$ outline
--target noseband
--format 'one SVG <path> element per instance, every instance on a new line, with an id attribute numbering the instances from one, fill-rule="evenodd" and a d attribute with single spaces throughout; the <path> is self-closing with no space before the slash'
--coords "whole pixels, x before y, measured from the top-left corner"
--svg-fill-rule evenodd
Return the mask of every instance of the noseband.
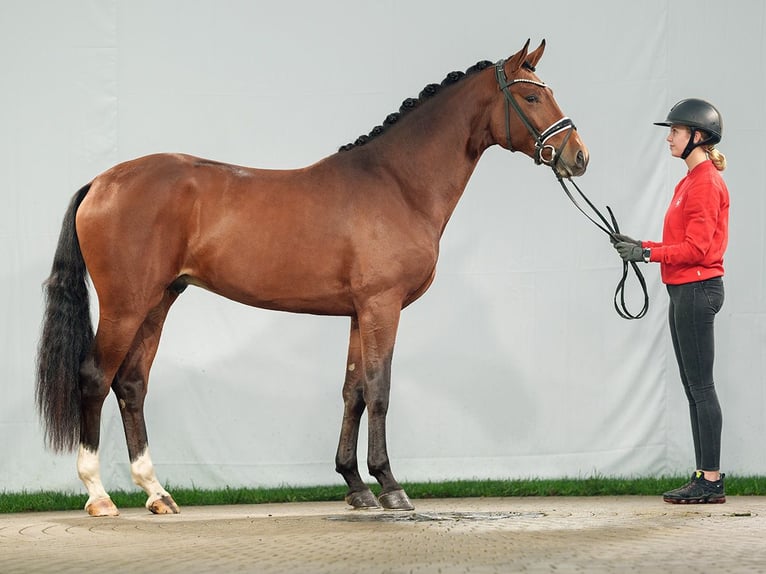
<path id="1" fill-rule="evenodd" d="M 546 84 L 534 80 L 518 78 L 508 81 L 504 68 L 505 60 L 501 60 L 495 64 L 495 69 L 497 81 L 506 101 L 505 113 L 506 117 L 506 132 L 508 147 L 513 152 L 511 139 L 510 114 L 510 108 L 513 108 L 535 141 L 535 164 L 543 164 L 553 167 L 557 164 L 560 156 L 559 150 L 564 149 L 572 133 L 577 128 L 569 117 L 563 117 L 542 132 L 538 131 L 523 111 L 510 90 L 510 86 L 517 83 L 526 83 L 545 88 Z M 553 145 L 546 144 L 548 139 L 568 129 L 565 139 L 558 151 Z M 527 67 L 533 70 L 531 66 L 525 63 Z"/>

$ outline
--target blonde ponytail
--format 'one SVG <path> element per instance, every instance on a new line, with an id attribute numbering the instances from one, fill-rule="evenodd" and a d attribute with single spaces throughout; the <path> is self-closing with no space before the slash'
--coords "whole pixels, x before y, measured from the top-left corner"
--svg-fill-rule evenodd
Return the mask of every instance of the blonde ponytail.
<path id="1" fill-rule="evenodd" d="M 725 171 L 727 163 L 725 155 L 718 151 L 715 147 L 711 145 L 712 146 L 706 146 L 705 150 L 709 158 L 718 171 Z"/>

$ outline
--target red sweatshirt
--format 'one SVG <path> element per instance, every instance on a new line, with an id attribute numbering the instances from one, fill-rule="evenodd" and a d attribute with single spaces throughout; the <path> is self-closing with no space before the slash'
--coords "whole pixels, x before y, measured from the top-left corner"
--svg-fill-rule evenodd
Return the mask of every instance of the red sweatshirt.
<path id="1" fill-rule="evenodd" d="M 662 242 L 643 241 L 643 246 L 651 249 L 650 261 L 661 263 L 661 275 L 663 283 L 674 285 L 709 279 L 724 275 L 723 257 L 728 241 L 729 192 L 720 174 L 710 160 L 706 160 L 691 170 L 676 186 L 672 200 L 665 216 Z"/>

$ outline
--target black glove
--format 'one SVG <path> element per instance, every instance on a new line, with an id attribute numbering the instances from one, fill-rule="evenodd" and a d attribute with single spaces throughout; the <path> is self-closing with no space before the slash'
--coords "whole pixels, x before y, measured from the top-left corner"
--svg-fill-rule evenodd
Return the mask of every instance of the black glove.
<path id="1" fill-rule="evenodd" d="M 642 246 L 642 241 L 633 239 L 631 237 L 618 233 L 611 233 L 610 236 L 610 242 L 614 245 L 620 242 L 630 243 L 635 245 Z"/>
<path id="2" fill-rule="evenodd" d="M 643 249 L 640 244 L 638 245 L 625 241 L 614 243 L 614 246 L 623 260 L 627 262 L 644 262 Z"/>

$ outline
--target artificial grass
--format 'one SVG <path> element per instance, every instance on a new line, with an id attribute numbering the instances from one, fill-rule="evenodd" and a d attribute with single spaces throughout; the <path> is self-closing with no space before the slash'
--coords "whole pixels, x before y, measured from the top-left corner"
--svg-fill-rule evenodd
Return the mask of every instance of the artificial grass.
<path id="1" fill-rule="evenodd" d="M 420 483 L 404 483 L 403 486 L 411 499 L 446 498 L 557 496 L 590 496 L 657 495 L 683 484 L 689 478 L 676 476 L 653 478 L 615 478 L 595 476 L 589 478 L 567 479 L 485 480 L 462 480 Z M 331 501 L 343 501 L 346 491 L 345 485 L 332 486 L 260 488 L 224 488 L 215 490 L 166 486 L 181 507 L 190 506 Z M 38 491 L 39 492 L 0 493 L 0 513 L 72 510 L 83 509 L 87 498 L 84 494 Z M 766 496 L 766 476 L 726 477 L 726 496 L 748 495 Z M 110 496 L 118 508 L 142 508 L 147 498 L 144 492 L 136 491 L 113 491 Z M 375 484 L 372 491 L 377 492 Z"/>

